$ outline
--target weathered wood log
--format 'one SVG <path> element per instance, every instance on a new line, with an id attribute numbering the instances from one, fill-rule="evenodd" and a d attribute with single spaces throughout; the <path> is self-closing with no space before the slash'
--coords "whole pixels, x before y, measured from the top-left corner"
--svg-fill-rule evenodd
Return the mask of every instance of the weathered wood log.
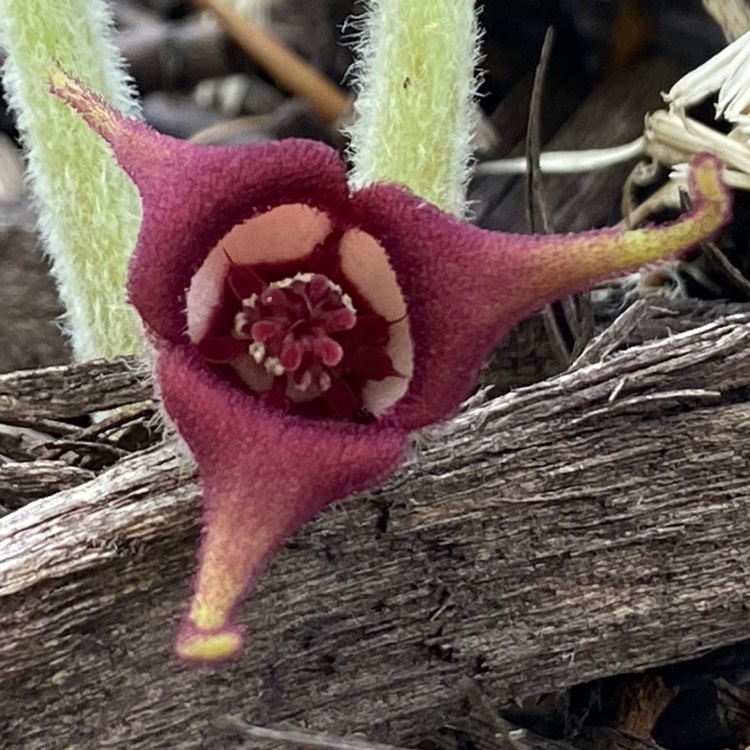
<path id="1" fill-rule="evenodd" d="M 188 593 L 197 536 L 198 492 L 183 461 L 169 444 L 133 455 L 82 486 L 33 502 L 0 521 L 0 746 L 18 748 L 227 748 L 242 742 L 220 723 L 227 715 L 266 725 L 287 721 L 340 735 L 361 732 L 370 739 L 410 747 L 430 730 L 463 712 L 458 679 L 472 676 L 495 702 L 689 657 L 749 636 L 750 519 L 747 508 L 750 479 L 750 313 L 746 311 L 667 339 L 622 350 L 618 339 L 599 349 L 608 357 L 487 403 L 478 403 L 416 443 L 412 459 L 384 488 L 329 509 L 280 550 L 241 613 L 249 644 L 238 662 L 212 673 L 178 664 L 171 651 L 172 631 Z"/>
<path id="2" fill-rule="evenodd" d="M 40 460 L 32 462 L 7 462 L 0 465 L 0 508 L 12 509 L 23 505 L 30 500 L 48 496 L 52 493 L 80 485 L 94 478 L 94 473 L 89 470 L 72 466 L 62 460 Z"/>
<path id="3" fill-rule="evenodd" d="M 0 420 L 20 416 L 27 419 L 76 417 L 88 415 L 93 411 L 111 409 L 151 398 L 152 388 L 147 368 L 132 357 L 109 361 L 98 360 L 80 365 L 68 365 L 35 370 L 23 371 L 0 375 Z"/>

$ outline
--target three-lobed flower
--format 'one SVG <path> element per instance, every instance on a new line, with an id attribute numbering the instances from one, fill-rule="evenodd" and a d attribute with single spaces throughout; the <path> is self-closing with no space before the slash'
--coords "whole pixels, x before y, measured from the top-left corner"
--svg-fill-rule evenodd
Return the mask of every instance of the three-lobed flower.
<path id="1" fill-rule="evenodd" d="M 213 663 L 236 655 L 243 639 L 232 612 L 273 551 L 292 532 L 331 502 L 377 484 L 401 463 L 411 433 L 450 416 L 469 393 L 480 365 L 501 337 L 517 322 L 551 301 L 711 237 L 730 216 L 730 198 L 721 181 L 719 161 L 705 153 L 693 161 L 690 182 L 692 210 L 670 224 L 629 231 L 609 229 L 567 235 L 527 236 L 484 231 L 438 210 L 397 184 L 378 184 L 353 192 L 347 185 L 347 170 L 336 151 L 313 141 L 291 140 L 244 147 L 203 147 L 171 139 L 119 114 L 83 85 L 58 69 L 51 72 L 51 91 L 74 107 L 111 147 L 118 162 L 136 184 L 143 202 L 143 223 L 129 273 L 129 298 L 139 313 L 156 354 L 155 373 L 164 408 L 196 458 L 204 493 L 204 526 L 193 598 L 177 635 L 177 654 L 188 660 Z"/>

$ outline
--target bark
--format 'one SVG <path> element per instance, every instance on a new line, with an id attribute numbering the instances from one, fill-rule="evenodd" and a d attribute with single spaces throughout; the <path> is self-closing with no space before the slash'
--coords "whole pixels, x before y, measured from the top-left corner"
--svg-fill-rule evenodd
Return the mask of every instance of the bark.
<path id="1" fill-rule="evenodd" d="M 144 366 L 133 359 L 126 358 L 112 361 L 98 360 L 81 365 L 52 367 L 41 370 L 23 371 L 0 375 L 0 419 L 21 419 L 32 423 L 39 418 L 66 418 L 83 416 L 95 411 L 109 409 L 146 400 L 151 397 L 152 388 Z"/>
<path id="2" fill-rule="evenodd" d="M 385 487 L 329 509 L 280 549 L 241 612 L 249 643 L 239 661 L 218 672 L 188 669 L 171 655 L 172 631 L 187 595 L 197 537 L 198 491 L 183 460 L 170 443 L 135 453 L 76 488 L 36 501 L 0 519 L 0 722 L 0 746 L 18 748 L 195 748 L 266 747 L 227 729 L 227 716 L 266 727 L 285 721 L 344 737 L 359 732 L 371 740 L 410 747 L 429 732 L 466 714 L 460 679 L 473 678 L 494 702 L 692 657 L 748 637 L 748 621 L 750 414 L 746 399 L 750 383 L 749 312 L 742 312 L 659 341 L 622 349 L 635 323 L 613 328 L 594 361 L 585 353 L 580 366 L 549 381 L 468 408 L 455 419 L 417 441 L 411 459 Z M 83 382 L 81 365 L 55 372 L 55 389 L 72 397 L 71 384 Z M 87 397 L 92 410 L 111 403 L 114 375 L 100 400 L 92 388 Z M 28 389 L 24 408 L 51 420 L 61 416 L 41 409 Z"/>

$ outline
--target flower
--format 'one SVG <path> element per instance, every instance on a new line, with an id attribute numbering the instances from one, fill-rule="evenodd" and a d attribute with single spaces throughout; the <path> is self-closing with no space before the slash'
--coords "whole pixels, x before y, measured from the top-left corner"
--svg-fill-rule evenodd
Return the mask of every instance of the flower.
<path id="1" fill-rule="evenodd" d="M 51 90 L 71 105 L 109 143 L 119 163 L 137 185 L 143 201 L 143 225 L 130 268 L 129 293 L 156 351 L 155 370 L 163 405 L 195 457 L 203 486 L 205 518 L 194 596 L 177 635 L 177 652 L 185 659 L 210 663 L 238 653 L 243 638 L 232 620 L 233 610 L 272 552 L 293 531 L 332 501 L 379 483 L 402 461 L 411 432 L 449 417 L 469 393 L 479 367 L 493 346 L 516 322 L 552 300 L 710 237 L 729 217 L 730 203 L 716 159 L 705 154 L 694 160 L 691 181 L 692 211 L 671 224 L 626 232 L 610 229 L 563 236 L 520 236 L 485 231 L 449 216 L 398 185 L 380 184 L 350 192 L 345 167 L 336 153 L 320 143 L 296 140 L 230 148 L 200 147 L 168 138 L 122 116 L 61 70 L 51 71 Z"/>

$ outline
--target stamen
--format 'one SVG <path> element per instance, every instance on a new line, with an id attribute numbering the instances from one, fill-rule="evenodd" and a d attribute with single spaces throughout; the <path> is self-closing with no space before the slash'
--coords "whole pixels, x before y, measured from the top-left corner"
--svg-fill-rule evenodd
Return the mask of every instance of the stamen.
<path id="1" fill-rule="evenodd" d="M 266 358 L 263 364 L 267 372 L 277 377 L 281 377 L 285 373 L 285 369 L 277 357 L 270 356 Z"/>
<path id="2" fill-rule="evenodd" d="M 309 273 L 298 273 L 292 276 L 271 283 L 259 294 L 253 294 L 242 302 L 243 310 L 235 316 L 233 333 L 238 338 L 250 338 L 252 342 L 247 351 L 256 363 L 262 365 L 268 373 L 277 378 L 299 371 L 299 376 L 289 380 L 288 385 L 294 391 L 314 397 L 330 389 L 333 378 L 331 370 L 340 364 L 344 356 L 344 348 L 331 336 L 355 328 L 357 317 L 352 299 L 340 286 L 321 274 Z"/>
<path id="3" fill-rule="evenodd" d="M 265 346 L 262 342 L 254 341 L 248 346 L 248 351 L 251 356 L 256 363 L 259 364 L 264 360 L 265 356 Z"/>
<path id="4" fill-rule="evenodd" d="M 361 421 L 363 390 L 366 383 L 399 375 L 386 351 L 393 322 L 373 312 L 364 300 L 362 315 L 358 314 L 354 299 L 359 300 L 360 291 L 349 293 L 323 273 L 304 271 L 270 282 L 263 280 L 264 271 L 233 263 L 226 283 L 239 310 L 231 320 L 229 331 L 217 332 L 201 343 L 209 361 L 233 364 L 245 383 L 268 405 L 317 418 L 324 417 Z M 244 354 L 242 367 L 234 361 Z"/>

